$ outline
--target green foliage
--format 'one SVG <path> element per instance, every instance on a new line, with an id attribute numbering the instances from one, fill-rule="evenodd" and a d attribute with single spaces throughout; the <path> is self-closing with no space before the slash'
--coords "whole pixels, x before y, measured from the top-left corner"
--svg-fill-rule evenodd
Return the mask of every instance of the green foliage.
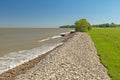
<path id="1" fill-rule="evenodd" d="M 75 28 L 75 25 L 62 25 L 64 26 L 60 26 L 59 28 Z"/>
<path id="2" fill-rule="evenodd" d="M 108 72 L 109 74 L 112 78 L 112 80 L 120 80 L 120 35 L 119 37 L 120 33 L 120 28 L 105 28 L 107 29 L 101 28 L 93 28 L 89 33 L 91 37 L 94 42 L 97 49 L 98 53 L 100 56 L 102 63 L 108 68 Z"/>
<path id="3" fill-rule="evenodd" d="M 75 28 L 77 32 L 86 32 L 90 30 L 91 28 L 90 23 L 85 19 L 81 19 L 75 22 L 76 28 Z"/>
<path id="4" fill-rule="evenodd" d="M 107 28 L 116 27 L 120 27 L 118 26 L 120 25 L 113 23 L 108 24 L 110 23 L 106 23 L 104 24 L 92 25 L 94 27 Z"/>

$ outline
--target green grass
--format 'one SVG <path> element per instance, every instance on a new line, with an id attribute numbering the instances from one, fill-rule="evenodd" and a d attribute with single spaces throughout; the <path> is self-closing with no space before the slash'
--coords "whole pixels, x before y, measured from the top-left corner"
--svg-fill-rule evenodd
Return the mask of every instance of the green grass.
<path id="1" fill-rule="evenodd" d="M 101 61 L 108 70 L 108 74 L 111 76 L 112 80 L 120 80 L 120 28 L 93 28 L 89 33 L 91 37 L 95 44 L 95 46 L 97 49 L 99 55 L 101 59 Z"/>

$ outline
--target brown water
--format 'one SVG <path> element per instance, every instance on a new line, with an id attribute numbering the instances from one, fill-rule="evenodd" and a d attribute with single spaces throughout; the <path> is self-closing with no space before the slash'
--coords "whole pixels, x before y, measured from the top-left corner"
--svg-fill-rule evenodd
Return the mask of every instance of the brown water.
<path id="1" fill-rule="evenodd" d="M 62 28 L 64 29 L 58 28 L 0 28 L 0 56 L 2 56 L 9 53 L 9 52 L 13 52 L 23 50 L 32 49 L 32 48 L 41 46 L 41 43 L 37 41 L 43 40 L 41 39 L 46 39 L 46 38 L 58 35 L 60 35 L 60 33 L 67 32 L 71 30 L 74 30 L 72 29 L 68 29 Z M 42 45 L 44 45 L 43 43 Z"/>

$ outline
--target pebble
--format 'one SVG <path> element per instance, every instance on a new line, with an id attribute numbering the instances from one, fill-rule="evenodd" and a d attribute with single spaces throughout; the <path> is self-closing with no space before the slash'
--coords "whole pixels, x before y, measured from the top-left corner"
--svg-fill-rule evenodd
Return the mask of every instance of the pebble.
<path id="1" fill-rule="evenodd" d="M 86 33 L 77 32 L 72 38 L 68 39 L 68 41 L 64 42 L 65 43 L 61 46 L 52 51 L 34 67 L 29 70 L 24 74 L 19 74 L 21 75 L 16 76 L 14 80 L 48 80 L 111 80 L 107 73 L 108 70 L 100 63 L 99 56 L 97 55 L 97 51 L 92 40 L 88 34 Z"/>

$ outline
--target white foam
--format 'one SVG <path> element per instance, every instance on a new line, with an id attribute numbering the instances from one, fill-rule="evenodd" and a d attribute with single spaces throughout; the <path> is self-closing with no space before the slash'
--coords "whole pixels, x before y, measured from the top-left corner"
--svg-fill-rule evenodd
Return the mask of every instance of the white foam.
<path id="1" fill-rule="evenodd" d="M 53 36 L 52 39 L 63 37 L 61 36 Z"/>
<path id="2" fill-rule="evenodd" d="M 70 30 L 70 32 L 75 32 L 75 30 Z"/>
<path id="3" fill-rule="evenodd" d="M 48 37 L 48 38 L 40 40 L 37 42 L 42 42 L 46 41 L 50 39 L 50 37 Z"/>
<path id="4" fill-rule="evenodd" d="M 55 44 L 51 46 L 52 45 L 43 46 L 31 49 L 32 50 L 25 50 L 17 52 L 13 52 L 8 55 L 5 56 L 0 58 L 0 74 L 1 74 L 6 71 L 8 71 L 8 70 L 20 65 L 24 63 L 29 61 L 30 60 L 34 59 L 39 56 L 48 52 L 49 51 L 50 51 L 58 46 L 63 44 L 63 42 L 61 43 Z"/>
<path id="5" fill-rule="evenodd" d="M 63 36 L 52 36 L 54 37 L 49 37 L 45 39 L 40 40 L 37 42 L 42 42 L 52 39 L 54 39 L 62 37 Z"/>
<path id="6" fill-rule="evenodd" d="M 65 33 L 61 33 L 62 36 L 62 34 L 66 35 L 70 33 L 71 32 L 63 32 Z"/>

